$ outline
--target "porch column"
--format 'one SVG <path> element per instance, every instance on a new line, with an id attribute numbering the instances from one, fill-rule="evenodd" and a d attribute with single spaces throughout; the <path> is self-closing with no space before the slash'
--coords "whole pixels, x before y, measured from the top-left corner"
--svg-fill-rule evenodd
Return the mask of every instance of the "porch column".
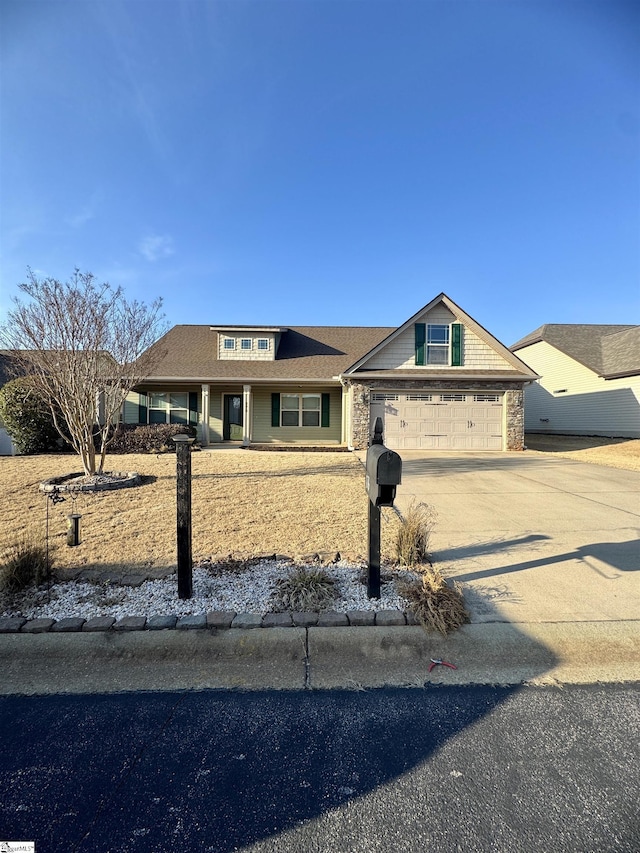
<path id="1" fill-rule="evenodd" d="M 243 385 L 243 435 L 242 444 L 245 448 L 251 444 L 252 430 L 252 402 L 251 385 Z"/>
<path id="2" fill-rule="evenodd" d="M 353 386 L 349 383 L 343 386 L 343 395 L 342 399 L 343 413 L 343 423 L 342 427 L 343 431 L 342 439 L 342 443 L 347 445 L 348 450 L 354 450 L 353 439 Z"/>
<path id="3" fill-rule="evenodd" d="M 200 417 L 201 439 L 202 446 L 207 446 L 210 440 L 209 427 L 210 394 L 210 388 L 209 384 L 202 384 L 201 388 L 202 400 L 202 409 Z"/>

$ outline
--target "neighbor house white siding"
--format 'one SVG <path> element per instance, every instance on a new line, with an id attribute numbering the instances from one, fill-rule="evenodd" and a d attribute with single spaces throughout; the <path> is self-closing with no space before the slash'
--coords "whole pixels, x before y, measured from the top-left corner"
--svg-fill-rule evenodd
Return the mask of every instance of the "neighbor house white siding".
<path id="1" fill-rule="evenodd" d="M 378 353 L 366 361 L 366 371 L 398 369 L 402 370 L 418 370 L 442 369 L 442 365 L 425 365 L 417 367 L 415 361 L 415 330 L 413 324 L 394 339 Z M 462 364 L 459 369 L 473 370 L 513 368 L 503 357 L 468 328 L 463 325 L 462 338 Z M 445 305 L 439 304 L 429 311 L 417 318 L 415 322 L 429 324 L 452 324 L 460 321 Z"/>
<path id="2" fill-rule="evenodd" d="M 16 455 L 16 450 L 11 438 L 4 427 L 0 426 L 0 455 Z"/>
<path id="3" fill-rule="evenodd" d="M 540 380 L 525 388 L 525 430 L 531 432 L 542 432 L 590 435 L 640 437 L 640 376 L 606 380 L 546 342 L 539 342 L 518 351 L 517 355 L 541 376 Z"/>

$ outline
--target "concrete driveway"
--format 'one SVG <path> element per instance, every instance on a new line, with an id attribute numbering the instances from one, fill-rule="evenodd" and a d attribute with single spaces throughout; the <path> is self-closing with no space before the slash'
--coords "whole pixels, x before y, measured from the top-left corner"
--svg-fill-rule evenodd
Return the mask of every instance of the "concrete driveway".
<path id="1" fill-rule="evenodd" d="M 640 473 L 545 456 L 534 453 L 433 453 L 404 450 L 402 484 L 399 488 L 396 503 L 401 512 L 413 498 L 433 506 L 438 516 L 431 540 L 434 563 L 463 585 L 473 622 L 581 622 L 640 620 Z"/>

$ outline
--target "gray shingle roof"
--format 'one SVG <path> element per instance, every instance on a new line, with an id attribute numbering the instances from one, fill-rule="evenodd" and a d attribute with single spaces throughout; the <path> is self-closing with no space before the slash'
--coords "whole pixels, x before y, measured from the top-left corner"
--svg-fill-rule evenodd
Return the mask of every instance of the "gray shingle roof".
<path id="1" fill-rule="evenodd" d="M 326 380 L 337 376 L 392 332 L 392 327 L 288 327 L 282 336 L 275 361 L 218 358 L 218 331 L 237 327 L 202 325 L 176 325 L 153 346 L 164 352 L 148 380 L 173 379 L 202 381 L 223 379 L 257 381 L 298 379 L 303 380 Z"/>
<path id="2" fill-rule="evenodd" d="M 20 372 L 16 369 L 11 357 L 11 352 L 4 350 L 0 350 L 0 387 L 1 387 L 8 382 L 16 378 Z"/>
<path id="3" fill-rule="evenodd" d="M 568 324 L 545 324 L 512 345 L 510 349 L 515 352 L 533 344 L 544 341 L 605 378 L 640 374 L 640 326 L 628 325 Z"/>

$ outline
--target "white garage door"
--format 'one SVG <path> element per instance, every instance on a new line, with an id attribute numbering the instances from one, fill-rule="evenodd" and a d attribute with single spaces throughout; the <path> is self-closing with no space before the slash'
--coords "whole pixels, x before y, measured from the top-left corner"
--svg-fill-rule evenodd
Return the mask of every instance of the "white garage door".
<path id="1" fill-rule="evenodd" d="M 392 449 L 470 450 L 503 450 L 503 394 L 499 392 L 491 393 L 438 391 L 430 393 L 396 394 L 392 393 L 371 393 L 371 431 L 377 417 L 382 417 L 384 426 L 384 444 Z"/>

